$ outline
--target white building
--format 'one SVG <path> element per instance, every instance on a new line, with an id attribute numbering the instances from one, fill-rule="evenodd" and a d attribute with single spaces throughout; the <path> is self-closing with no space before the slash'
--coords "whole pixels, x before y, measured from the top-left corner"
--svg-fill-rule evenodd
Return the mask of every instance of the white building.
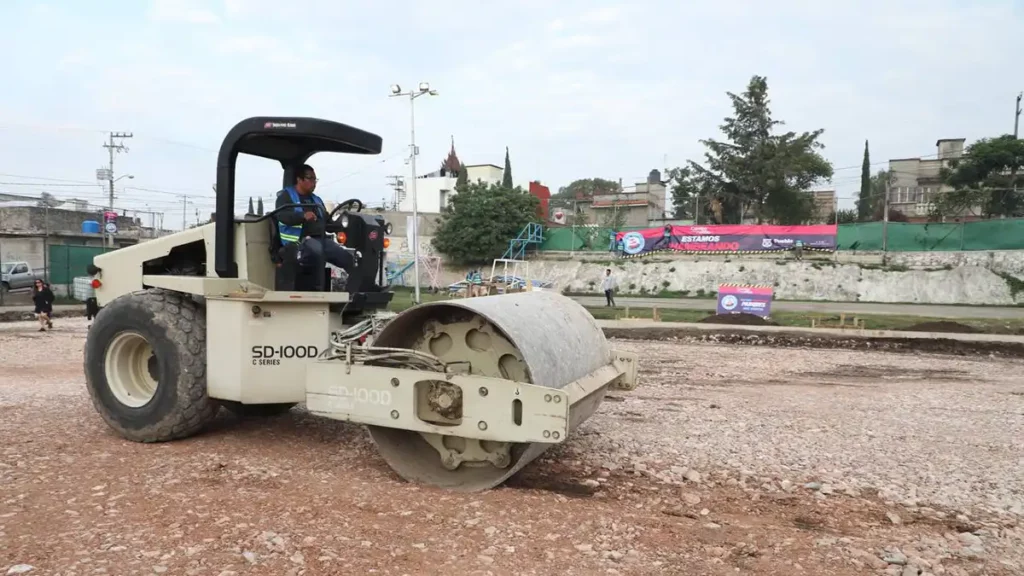
<path id="1" fill-rule="evenodd" d="M 461 163 L 457 157 L 453 142 L 448 156 L 442 164 L 440 169 L 424 175 L 418 176 L 416 180 L 417 196 L 417 210 L 421 213 L 439 213 L 447 206 L 451 196 L 456 193 L 455 188 L 458 172 L 461 167 Z M 488 184 L 500 184 L 503 177 L 503 168 L 492 164 L 465 165 L 468 182 L 482 182 Z M 413 205 L 410 186 L 408 182 L 398 199 L 398 210 L 404 212 L 413 212 Z"/>

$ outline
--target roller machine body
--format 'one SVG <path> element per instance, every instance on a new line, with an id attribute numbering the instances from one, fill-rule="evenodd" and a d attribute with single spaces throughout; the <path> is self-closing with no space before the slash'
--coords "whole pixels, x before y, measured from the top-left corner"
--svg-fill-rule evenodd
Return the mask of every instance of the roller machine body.
<path id="1" fill-rule="evenodd" d="M 396 315 L 385 310 L 393 295 L 383 285 L 388 226 L 381 217 L 335 208 L 326 225 L 354 254 L 358 263 L 345 292 L 295 290 L 281 288 L 281 263 L 270 257 L 276 248 L 272 224 L 265 218 L 234 219 L 234 162 L 239 152 L 280 160 L 287 185 L 294 170 L 317 151 L 375 154 L 380 152 L 380 137 L 336 123 L 304 118 L 252 118 L 238 124 L 225 140 L 218 163 L 218 209 L 216 222 L 97 257 L 91 270 L 100 311 L 88 334 L 84 366 L 88 390 L 101 417 L 126 439 L 143 442 L 169 441 L 200 433 L 222 406 L 244 417 L 277 415 L 302 402 L 314 415 L 366 425 L 381 455 L 398 475 L 407 480 L 456 490 L 481 490 L 500 485 L 551 446 L 565 441 L 599 406 L 609 388 L 631 389 L 636 386 L 637 355 L 612 349 L 591 315 L 573 300 L 552 292 L 530 292 L 425 303 Z"/>

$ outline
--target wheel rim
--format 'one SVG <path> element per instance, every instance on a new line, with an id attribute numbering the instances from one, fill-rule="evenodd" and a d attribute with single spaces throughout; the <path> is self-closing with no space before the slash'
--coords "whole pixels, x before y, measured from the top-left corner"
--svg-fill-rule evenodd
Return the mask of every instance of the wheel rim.
<path id="1" fill-rule="evenodd" d="M 126 332 L 117 335 L 107 348 L 105 356 L 105 368 L 106 378 L 110 391 L 119 402 L 130 407 L 137 408 L 146 405 L 155 395 L 158 384 L 158 361 L 151 346 L 145 338 L 134 332 Z"/>

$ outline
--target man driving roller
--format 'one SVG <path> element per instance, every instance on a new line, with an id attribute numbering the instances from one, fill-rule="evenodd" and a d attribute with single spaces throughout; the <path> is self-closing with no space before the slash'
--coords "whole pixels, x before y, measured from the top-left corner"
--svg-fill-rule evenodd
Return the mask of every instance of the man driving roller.
<path id="1" fill-rule="evenodd" d="M 296 207 L 292 210 L 283 210 L 276 215 L 282 244 L 299 243 L 300 254 L 299 265 L 321 269 L 325 267 L 325 262 L 341 268 L 351 276 L 355 264 L 353 256 L 331 238 L 325 235 L 327 212 L 323 202 L 314 192 L 317 180 L 315 172 L 311 166 L 305 164 L 295 170 L 295 182 L 278 193 L 276 204 L 276 209 L 291 204 L 309 205 L 308 209 L 304 207 Z M 323 289 L 324 275 L 315 275 L 318 291 Z"/>

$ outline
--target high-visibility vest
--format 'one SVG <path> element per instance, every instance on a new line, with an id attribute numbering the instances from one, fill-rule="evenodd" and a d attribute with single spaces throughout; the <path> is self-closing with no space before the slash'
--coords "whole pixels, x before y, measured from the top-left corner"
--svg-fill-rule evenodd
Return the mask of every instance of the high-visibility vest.
<path id="1" fill-rule="evenodd" d="M 279 234 L 282 244 L 293 242 L 298 243 L 301 239 L 302 229 L 302 225 L 293 226 L 287 225 L 280 221 L 278 221 Z M 298 194 L 294 187 L 288 187 L 282 190 L 290 195 L 291 203 L 296 204 L 300 204 L 300 199 Z M 325 210 L 324 202 L 315 194 L 311 194 L 314 201 L 321 208 Z M 296 206 L 294 210 L 299 213 L 306 212 L 303 207 Z M 319 216 L 323 218 L 323 211 Z"/>

